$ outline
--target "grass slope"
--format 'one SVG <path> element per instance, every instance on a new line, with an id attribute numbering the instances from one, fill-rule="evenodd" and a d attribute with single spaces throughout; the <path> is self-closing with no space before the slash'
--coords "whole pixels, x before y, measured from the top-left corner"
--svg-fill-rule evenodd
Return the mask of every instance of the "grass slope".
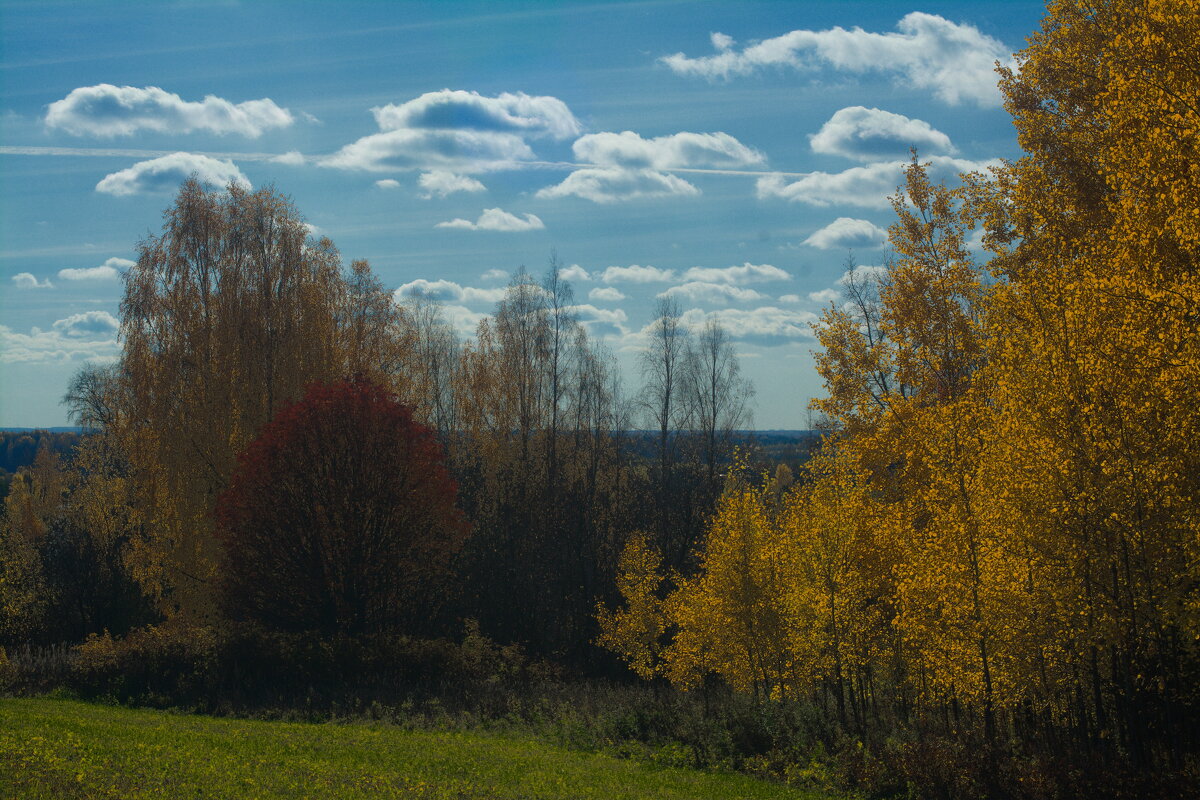
<path id="1" fill-rule="evenodd" d="M 483 733 L 412 731 L 374 724 L 314 724 L 234 720 L 105 706 L 55 699 L 0 699 L 0 797 L 44 798 L 257 797 L 317 798 L 398 797 L 431 798 L 657 798 L 791 798 L 815 800 L 817 796 L 743 776 L 658 767 L 599 754 L 572 751 L 527 738 Z"/>

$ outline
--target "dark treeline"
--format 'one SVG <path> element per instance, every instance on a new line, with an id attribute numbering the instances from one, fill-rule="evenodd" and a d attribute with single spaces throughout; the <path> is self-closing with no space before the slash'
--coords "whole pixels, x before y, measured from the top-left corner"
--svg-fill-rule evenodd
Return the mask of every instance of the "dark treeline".
<path id="1" fill-rule="evenodd" d="M 6 496 L 14 474 L 18 469 L 31 465 L 40 449 L 45 448 L 60 456 L 65 457 L 71 454 L 78 443 L 80 434 L 72 432 L 31 429 L 29 430 L 0 430 L 0 499 Z"/>

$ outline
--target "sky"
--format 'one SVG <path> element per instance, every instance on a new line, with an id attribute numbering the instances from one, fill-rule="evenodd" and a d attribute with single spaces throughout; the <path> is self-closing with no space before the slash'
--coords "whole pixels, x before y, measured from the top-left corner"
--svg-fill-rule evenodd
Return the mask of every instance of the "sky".
<path id="1" fill-rule="evenodd" d="M 0 427 L 68 425 L 61 397 L 83 363 L 117 358 L 122 274 L 137 259 L 137 243 L 158 230 L 178 184 L 192 172 L 215 185 L 273 186 L 291 198 L 316 234 L 331 237 L 347 263 L 363 257 L 399 297 L 420 290 L 442 299 L 447 316 L 467 338 L 520 267 L 540 276 L 555 251 L 575 292 L 578 317 L 621 363 L 628 392 L 639 387 L 638 355 L 658 297 L 674 297 L 693 328 L 713 315 L 727 328 L 755 392 L 754 428 L 808 428 L 808 400 L 821 394 L 811 324 L 838 296 L 848 258 L 863 268 L 884 263 L 890 204 L 911 146 L 941 180 L 1019 156 L 1014 130 L 995 87 L 994 62 L 1009 63 L 1044 15 L 1043 4 L 1021 2 L 559 2 L 247 2 L 70 3 L 0 2 Z"/>

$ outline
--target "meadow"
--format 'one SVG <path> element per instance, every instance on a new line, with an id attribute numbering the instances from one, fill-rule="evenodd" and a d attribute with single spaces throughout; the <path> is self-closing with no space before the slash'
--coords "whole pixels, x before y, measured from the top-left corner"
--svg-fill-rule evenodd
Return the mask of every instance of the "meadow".
<path id="1" fill-rule="evenodd" d="M 229 719 L 109 706 L 55 698 L 11 698 L 0 701 L 0 797 L 47 798 L 256 797 L 355 798 L 362 797 L 558 799 L 721 798 L 816 800 L 827 797 L 740 775 L 706 772 L 624 759 L 601 753 L 578 752 L 521 735 L 473 731 L 410 730 L 378 722 L 312 723 Z"/>

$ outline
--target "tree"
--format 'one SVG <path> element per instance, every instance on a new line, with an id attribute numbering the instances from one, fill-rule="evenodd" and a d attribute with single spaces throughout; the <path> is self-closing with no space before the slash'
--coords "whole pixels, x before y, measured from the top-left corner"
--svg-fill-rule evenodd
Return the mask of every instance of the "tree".
<path id="1" fill-rule="evenodd" d="M 411 411 L 385 389 L 361 379 L 333 384 L 312 384 L 300 402 L 282 409 L 240 456 L 238 468 L 217 503 L 218 531 L 224 547 L 222 577 L 224 611 L 233 619 L 257 622 L 269 629 L 295 632 L 315 631 L 325 635 L 367 635 L 411 629 L 420 620 L 429 618 L 436 591 L 468 534 L 468 526 L 456 503 L 456 487 L 444 465 L 444 452 L 432 431 L 414 420 Z"/>
<path id="2" fill-rule="evenodd" d="M 689 330 L 681 321 L 678 302 L 673 298 L 661 298 L 655 308 L 655 319 L 649 327 L 647 347 L 640 356 L 643 383 L 640 399 L 646 418 L 657 433 L 657 508 L 659 541 L 666 551 L 668 562 L 674 565 L 682 561 L 691 543 L 688 536 L 675 536 L 676 541 L 667 541 L 671 538 L 670 509 L 668 499 L 672 485 L 675 457 L 673 435 L 689 426 L 691 416 L 685 392 Z"/>
<path id="3" fill-rule="evenodd" d="M 749 403 L 754 395 L 753 385 L 741 377 L 740 365 L 728 333 L 717 319 L 709 317 L 687 353 L 686 388 L 694 415 L 694 427 L 700 438 L 700 449 L 707 472 L 707 480 L 710 488 L 716 485 L 716 463 L 721 452 L 731 449 L 733 433 L 749 421 L 750 414 Z"/>
<path id="4" fill-rule="evenodd" d="M 166 212 L 162 233 L 140 242 L 138 263 L 127 272 L 121 305 L 123 353 L 113 371 L 85 373 L 68 395 L 82 423 L 101 424 L 126 462 L 138 496 L 133 500 L 147 521 L 126 552 L 135 577 L 165 612 L 205 617 L 214 611 L 218 548 L 212 532 L 212 505 L 235 467 L 237 455 L 280 408 L 297 400 L 307 384 L 361 373 L 385 385 L 402 386 L 412 344 L 405 315 L 361 261 L 344 273 L 339 253 L 329 239 L 313 240 L 294 205 L 271 188 L 250 192 L 234 185 L 219 193 L 189 179 Z"/>

